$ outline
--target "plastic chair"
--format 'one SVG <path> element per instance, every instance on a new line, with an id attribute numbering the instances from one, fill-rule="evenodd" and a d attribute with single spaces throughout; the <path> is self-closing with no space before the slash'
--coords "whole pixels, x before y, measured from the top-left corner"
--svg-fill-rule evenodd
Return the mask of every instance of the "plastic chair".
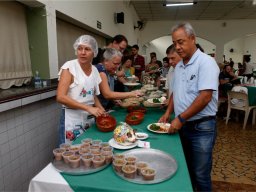
<path id="1" fill-rule="evenodd" d="M 243 129 L 245 129 L 250 112 L 253 108 L 253 114 L 252 123 L 254 126 L 255 122 L 256 110 L 256 106 L 249 106 L 248 95 L 244 93 L 231 91 L 228 91 L 228 108 L 227 112 L 226 125 L 228 122 L 230 114 L 231 110 L 231 109 L 235 109 L 245 111 L 245 115 L 244 120 Z M 243 106 L 234 104 L 230 101 L 233 99 L 243 100 L 244 101 L 244 105 Z"/>

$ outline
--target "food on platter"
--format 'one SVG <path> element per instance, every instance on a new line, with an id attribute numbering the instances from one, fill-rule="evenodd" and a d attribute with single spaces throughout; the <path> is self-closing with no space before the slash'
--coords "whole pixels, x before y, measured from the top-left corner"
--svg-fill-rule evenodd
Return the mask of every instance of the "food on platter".
<path id="1" fill-rule="evenodd" d="M 80 155 L 73 155 L 69 156 L 68 160 L 69 162 L 70 167 L 71 165 L 71 168 L 76 168 L 80 166 L 80 159 L 81 159 Z"/>
<path id="2" fill-rule="evenodd" d="M 137 132 L 135 133 L 136 139 L 141 140 L 147 139 L 148 138 L 148 134 L 146 133 L 141 132 Z"/>
<path id="3" fill-rule="evenodd" d="M 135 143 L 136 141 L 136 139 L 134 131 L 127 123 L 123 123 L 123 122 L 115 128 L 113 138 L 114 136 L 114 140 L 119 144 L 122 145 L 131 145 Z"/>
<path id="4" fill-rule="evenodd" d="M 118 153 L 116 154 L 115 154 L 113 158 L 115 159 L 113 160 L 120 159 L 124 159 L 126 157 L 122 154 Z"/>
<path id="5" fill-rule="evenodd" d="M 115 159 L 113 162 L 113 166 L 116 172 L 122 173 L 120 172 L 122 172 L 122 168 L 125 164 L 126 166 L 126 161 L 123 159 Z"/>
<path id="6" fill-rule="evenodd" d="M 105 163 L 105 156 L 98 155 L 94 155 L 94 156 L 92 160 L 94 168 L 97 168 L 103 166 Z"/>
<path id="7" fill-rule="evenodd" d="M 75 153 L 79 152 L 81 146 L 79 145 L 74 145 L 70 146 L 69 150 L 75 152 Z"/>
<path id="8" fill-rule="evenodd" d="M 129 98 L 122 100 L 125 102 L 130 102 L 134 101 L 141 102 L 143 101 L 143 97 L 131 97 L 133 98 Z"/>
<path id="9" fill-rule="evenodd" d="M 112 161 L 113 156 L 113 152 L 111 151 L 102 151 L 101 155 L 105 157 L 105 162 L 107 163 L 111 163 Z"/>
<path id="10" fill-rule="evenodd" d="M 93 140 L 90 138 L 85 138 L 87 139 L 83 139 L 81 144 L 72 145 L 68 145 L 64 144 L 60 146 L 69 146 L 69 148 L 57 148 L 53 150 L 54 155 L 58 157 L 53 161 L 53 165 L 55 166 L 58 171 L 63 171 L 66 173 L 72 173 L 73 176 L 77 173 L 75 172 L 81 173 L 85 173 L 85 174 L 93 172 L 97 172 L 96 171 L 104 168 L 112 161 L 113 151 L 112 153 L 113 148 L 106 142 L 102 142 L 102 140 L 98 139 Z M 107 157 L 108 161 L 104 162 Z"/>
<path id="11" fill-rule="evenodd" d="M 140 161 L 136 163 L 137 171 L 137 175 L 141 175 L 141 170 L 144 168 L 148 167 L 148 164 L 147 163 L 143 161 Z"/>
<path id="12" fill-rule="evenodd" d="M 149 168 L 145 168 L 141 170 L 141 174 L 142 174 L 144 180 L 153 180 L 156 174 L 156 171 L 153 169 Z"/>
<path id="13" fill-rule="evenodd" d="M 69 149 L 71 145 L 67 143 L 62 143 L 61 145 L 60 143 L 60 148 L 65 149 L 65 150 Z"/>
<path id="14" fill-rule="evenodd" d="M 82 147 L 81 147 L 79 151 L 79 154 L 82 155 L 90 152 L 91 151 L 89 147 L 86 148 Z"/>
<path id="15" fill-rule="evenodd" d="M 62 153 L 62 156 L 65 163 L 68 164 L 69 163 L 68 158 L 76 153 L 72 152 L 73 151 L 66 151 Z"/>
<path id="16" fill-rule="evenodd" d="M 126 108 L 130 106 L 139 106 L 140 105 L 140 101 L 138 100 L 124 100 L 120 105 L 121 107 Z"/>
<path id="17" fill-rule="evenodd" d="M 88 153 L 83 155 L 82 155 L 81 159 L 82 159 L 83 164 L 86 168 L 90 168 L 92 165 L 92 160 L 94 156 L 92 154 Z"/>
<path id="18" fill-rule="evenodd" d="M 126 163 L 126 164 L 133 165 L 137 164 L 136 163 L 137 158 L 134 156 L 127 156 L 125 157 Z"/>
<path id="19" fill-rule="evenodd" d="M 106 147 L 102 147 L 101 150 L 104 151 L 113 151 L 113 147 L 109 146 L 104 146 Z"/>
<path id="20" fill-rule="evenodd" d="M 122 168 L 122 172 L 124 173 L 124 177 L 131 179 L 134 179 L 136 175 L 136 170 L 137 170 L 135 165 L 126 164 L 128 165 L 124 165 Z"/>
<path id="21" fill-rule="evenodd" d="M 139 158 L 133 155 L 124 155 L 124 159 L 115 159 L 113 162 L 113 168 L 115 172 L 119 175 L 124 178 L 135 180 L 141 180 L 150 181 L 154 180 L 156 174 L 156 170 L 152 168 L 148 167 L 151 165 L 145 161 L 137 161 L 138 159 Z"/>
<path id="22" fill-rule="evenodd" d="M 170 126 L 170 124 L 168 123 L 154 123 L 150 125 L 149 126 L 149 130 L 154 131 L 152 132 L 157 132 L 161 133 L 161 132 L 163 133 L 167 133 Z"/>
<path id="23" fill-rule="evenodd" d="M 96 118 L 96 124 L 99 130 L 103 132 L 109 132 L 114 130 L 116 126 L 116 119 L 112 116 L 108 114 L 103 114 L 105 115 L 102 115 Z"/>
<path id="24" fill-rule="evenodd" d="M 85 138 L 87 139 L 83 139 L 82 142 L 82 143 L 86 143 L 91 144 L 92 140 L 91 138 Z"/>
<path id="25" fill-rule="evenodd" d="M 62 153 L 66 150 L 62 148 L 57 148 L 53 150 L 53 154 L 54 154 L 56 160 L 58 161 L 62 160 Z"/>
<path id="26" fill-rule="evenodd" d="M 160 106 L 153 103 L 147 102 L 149 101 L 144 101 L 143 104 L 143 106 L 148 107 L 158 107 Z"/>
<path id="27" fill-rule="evenodd" d="M 165 100 L 166 102 L 166 97 L 162 97 L 158 98 L 148 99 L 148 102 L 155 104 L 163 104 L 164 102 Z"/>

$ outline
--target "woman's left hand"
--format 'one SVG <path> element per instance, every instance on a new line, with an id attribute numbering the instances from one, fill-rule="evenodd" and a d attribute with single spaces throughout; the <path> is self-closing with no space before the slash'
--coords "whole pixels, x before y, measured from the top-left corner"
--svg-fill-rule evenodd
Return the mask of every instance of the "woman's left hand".
<path id="1" fill-rule="evenodd" d="M 101 109 L 97 107 L 90 107 L 88 111 L 88 112 L 97 117 L 102 115 L 105 114 L 105 110 Z"/>

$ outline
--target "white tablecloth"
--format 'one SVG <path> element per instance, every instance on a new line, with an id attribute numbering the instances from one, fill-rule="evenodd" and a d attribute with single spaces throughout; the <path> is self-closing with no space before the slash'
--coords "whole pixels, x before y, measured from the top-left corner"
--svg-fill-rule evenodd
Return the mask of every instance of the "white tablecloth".
<path id="1" fill-rule="evenodd" d="M 57 191 L 66 192 L 73 192 L 73 191 L 68 184 L 65 179 L 61 176 L 59 172 L 58 173 L 50 162 L 45 168 L 32 179 L 29 185 L 29 189 L 28 192 L 46 192 L 50 191 L 59 192 Z"/>

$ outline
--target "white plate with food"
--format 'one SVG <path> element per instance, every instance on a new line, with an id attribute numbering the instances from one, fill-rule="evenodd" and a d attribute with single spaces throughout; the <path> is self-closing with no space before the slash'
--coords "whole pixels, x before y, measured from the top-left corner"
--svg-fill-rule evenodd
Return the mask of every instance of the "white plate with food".
<path id="1" fill-rule="evenodd" d="M 113 138 L 109 140 L 109 145 L 113 147 L 113 148 L 120 149 L 129 149 L 133 148 L 137 146 L 137 141 L 134 143 L 129 143 L 129 145 L 122 145 L 118 143 L 113 139 L 115 138 Z"/>
<path id="2" fill-rule="evenodd" d="M 125 82 L 127 83 L 122 83 L 126 86 L 136 86 L 140 85 L 140 83 L 134 82 Z"/>
<path id="3" fill-rule="evenodd" d="M 152 132 L 158 133 L 162 133 L 164 134 L 168 133 L 168 128 L 169 130 L 170 124 L 168 123 L 151 123 L 153 124 L 149 124 L 147 127 L 148 130 Z"/>
<path id="4" fill-rule="evenodd" d="M 136 139 L 139 140 L 144 140 L 148 138 L 148 134 L 143 132 L 136 132 L 135 135 Z"/>
<path id="5" fill-rule="evenodd" d="M 160 97 L 162 98 L 151 98 L 147 100 L 147 101 L 152 104 L 161 105 L 165 103 L 163 102 L 167 99 L 164 97 Z"/>

